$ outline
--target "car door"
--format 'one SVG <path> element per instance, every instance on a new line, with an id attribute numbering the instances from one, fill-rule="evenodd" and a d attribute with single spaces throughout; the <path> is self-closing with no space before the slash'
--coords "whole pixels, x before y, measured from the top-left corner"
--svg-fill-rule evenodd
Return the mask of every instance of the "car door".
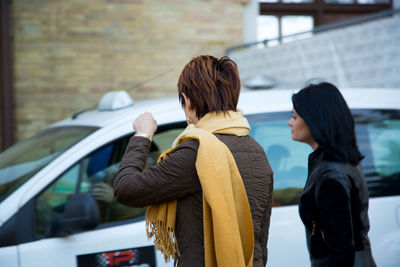
<path id="1" fill-rule="evenodd" d="M 272 169 L 274 173 L 274 181 L 273 204 L 269 231 L 268 250 L 268 259 L 267 266 L 309 266 L 309 258 L 306 246 L 304 228 L 302 223 L 298 215 L 298 199 L 304 187 L 307 175 L 307 162 L 308 154 L 312 151 L 309 146 L 298 142 L 294 142 L 291 138 L 290 129 L 287 124 L 291 115 L 290 112 L 273 112 L 247 115 L 251 128 L 250 135 L 260 143 L 266 153 Z"/>
<path id="2" fill-rule="evenodd" d="M 400 110 L 378 109 L 361 109 L 352 111 L 356 122 L 356 130 L 359 147 L 361 152 L 365 157 L 361 163 L 365 177 L 367 181 L 370 199 L 369 204 L 369 210 L 370 228 L 369 237 L 371 242 L 372 252 L 377 266 L 388 267 L 400 266 L 400 222 L 399 218 L 400 202 Z"/>
<path id="3" fill-rule="evenodd" d="M 146 208 L 134 208 L 125 206 L 116 202 L 113 197 L 112 184 L 130 137 L 124 136 L 97 149 L 80 160 L 61 175 L 30 202 L 34 219 L 33 226 L 37 241 L 19 244 L 20 267 L 43 266 L 115 266 L 172 266 L 171 262 L 165 263 L 162 255 L 155 250 L 152 240 L 148 240 L 145 229 L 144 215 Z M 71 200 L 77 196 L 86 196 L 94 201 L 98 215 L 98 223 L 96 227 L 83 228 L 79 230 L 61 228 L 60 224 L 65 218 L 66 211 L 71 209 Z M 173 141 L 183 129 L 185 123 L 178 123 L 160 127 L 153 139 L 152 147 L 147 159 L 147 167 L 155 164 L 159 154 L 164 150 L 170 147 Z M 75 205 L 73 209 L 80 210 L 88 207 Z"/>
<path id="4" fill-rule="evenodd" d="M 356 135 L 359 148 L 361 152 L 365 157 L 361 164 L 367 182 L 370 198 L 369 203 L 370 237 L 373 256 L 378 266 L 387 267 L 400 266 L 400 212 L 400 111 L 383 109 L 358 109 L 352 111 L 356 124 Z M 307 175 L 307 162 L 308 156 L 312 151 L 308 145 L 292 141 L 289 127 L 286 125 L 290 117 L 290 112 L 272 112 L 251 115 L 247 116 L 251 127 L 250 135 L 254 137 L 264 148 L 274 173 L 274 181 L 273 204 L 269 234 L 268 248 L 269 248 L 267 266 L 296 266 L 301 267 L 310 265 L 308 253 L 306 246 L 304 227 L 298 215 L 298 199 L 304 187 Z"/>

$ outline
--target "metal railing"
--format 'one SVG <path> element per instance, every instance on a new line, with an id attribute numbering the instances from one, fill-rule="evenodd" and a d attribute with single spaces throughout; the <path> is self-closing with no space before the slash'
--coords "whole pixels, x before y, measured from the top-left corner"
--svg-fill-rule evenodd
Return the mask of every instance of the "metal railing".
<path id="1" fill-rule="evenodd" d="M 225 54 L 229 56 L 232 51 L 255 46 L 262 44 L 265 46 L 267 46 L 269 42 L 275 41 L 282 42 L 282 39 L 299 36 L 302 35 L 312 33 L 312 34 L 340 28 L 369 21 L 393 15 L 397 13 L 400 13 L 400 9 L 390 9 L 386 10 L 367 15 L 345 20 L 343 21 L 326 24 L 315 27 L 312 30 L 283 36 L 277 38 L 271 39 L 267 39 L 259 41 L 251 42 L 229 47 L 225 50 Z"/>

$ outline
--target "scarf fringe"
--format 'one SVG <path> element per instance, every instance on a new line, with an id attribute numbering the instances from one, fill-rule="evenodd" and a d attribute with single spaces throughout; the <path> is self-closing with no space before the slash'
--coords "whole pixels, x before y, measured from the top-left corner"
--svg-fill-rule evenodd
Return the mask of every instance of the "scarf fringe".
<path id="1" fill-rule="evenodd" d="M 228 185 L 237 184 L 234 192 L 228 193 L 227 198 L 232 198 L 235 194 L 241 197 L 241 206 L 231 202 L 225 203 L 231 212 L 241 214 L 241 219 L 233 227 L 226 229 L 226 220 L 232 217 L 227 214 L 225 209 L 221 210 L 223 206 L 218 199 L 222 189 L 212 183 L 213 179 L 206 179 L 217 175 L 217 171 L 212 168 L 207 174 L 203 171 L 198 172 L 199 179 L 203 189 L 203 201 L 206 192 L 214 204 L 213 211 L 224 214 L 225 220 L 219 216 L 216 221 L 211 217 L 203 216 L 205 259 L 206 266 L 217 266 L 217 261 L 226 266 L 244 266 L 251 267 L 253 262 L 254 242 L 254 237 L 252 220 L 246 192 L 241 177 L 234 160 L 229 150 L 225 145 L 217 146 L 216 152 L 210 148 L 222 143 L 210 133 L 230 134 L 240 136 L 247 136 L 251 128 L 241 112 L 229 111 L 229 117 L 222 113 L 211 112 L 207 114 L 195 125 L 189 125 L 176 139 L 172 148 L 162 153 L 157 161 L 159 162 L 167 158 L 177 145 L 186 140 L 197 139 L 200 144 L 196 161 L 196 170 L 204 170 L 197 165 L 207 166 L 213 162 L 205 151 L 212 151 L 217 154 L 229 152 L 227 162 L 223 161 L 228 169 L 233 166 L 231 173 L 224 173 L 221 181 Z M 146 232 L 149 239 L 153 237 L 156 249 L 162 252 L 167 263 L 171 256 L 175 261 L 175 267 L 178 262 L 180 255 L 174 227 L 176 218 L 177 200 L 166 203 L 149 206 L 146 212 Z M 211 207 L 208 202 L 203 202 L 203 211 Z M 236 251 L 235 257 L 228 255 L 226 251 Z M 220 233 L 217 238 L 213 236 L 213 231 Z M 231 243 L 233 236 L 236 241 Z"/>
<path id="2" fill-rule="evenodd" d="M 146 218 L 146 230 L 148 239 L 154 237 L 154 243 L 157 250 L 162 251 L 164 256 L 165 262 L 169 261 L 171 256 L 175 261 L 180 255 L 174 228 L 170 227 L 167 227 L 167 223 L 163 221 L 159 220 L 151 220 L 149 212 L 148 213 L 149 209 L 148 209 L 145 216 Z"/>

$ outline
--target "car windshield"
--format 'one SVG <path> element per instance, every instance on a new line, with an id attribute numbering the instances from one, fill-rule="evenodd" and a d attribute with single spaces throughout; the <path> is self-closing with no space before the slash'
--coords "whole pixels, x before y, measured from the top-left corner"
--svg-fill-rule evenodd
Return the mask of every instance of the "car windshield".
<path id="1" fill-rule="evenodd" d="M 54 128 L 50 128 L 40 132 L 30 138 L 16 144 L 0 154 L 0 202 L 2 201 L 20 186 L 23 184 L 44 167 L 66 150 L 96 130 L 98 129 L 94 127 L 56 127 Z"/>

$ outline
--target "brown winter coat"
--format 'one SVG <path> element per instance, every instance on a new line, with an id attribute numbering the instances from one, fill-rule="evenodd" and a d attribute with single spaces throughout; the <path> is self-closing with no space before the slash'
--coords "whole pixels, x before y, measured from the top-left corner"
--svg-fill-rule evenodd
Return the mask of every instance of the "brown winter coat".
<path id="1" fill-rule="evenodd" d="M 115 197 L 118 202 L 135 207 L 144 206 L 178 200 L 177 211 L 177 219 L 175 228 L 179 250 L 181 255 L 178 262 L 178 266 L 188 266 L 193 267 L 204 266 L 202 191 L 195 167 L 198 146 L 198 142 L 193 140 L 186 141 L 179 145 L 167 159 L 153 167 L 144 171 L 146 156 L 150 149 L 150 143 L 145 137 L 132 137 L 127 148 L 114 184 Z M 255 245 L 254 250 L 254 267 L 265 266 L 267 259 L 267 245 L 268 233 L 271 211 L 271 201 L 273 186 L 272 171 L 262 148 L 251 136 L 239 136 L 215 134 L 230 149 L 243 179 L 249 202 L 253 221 Z"/>

